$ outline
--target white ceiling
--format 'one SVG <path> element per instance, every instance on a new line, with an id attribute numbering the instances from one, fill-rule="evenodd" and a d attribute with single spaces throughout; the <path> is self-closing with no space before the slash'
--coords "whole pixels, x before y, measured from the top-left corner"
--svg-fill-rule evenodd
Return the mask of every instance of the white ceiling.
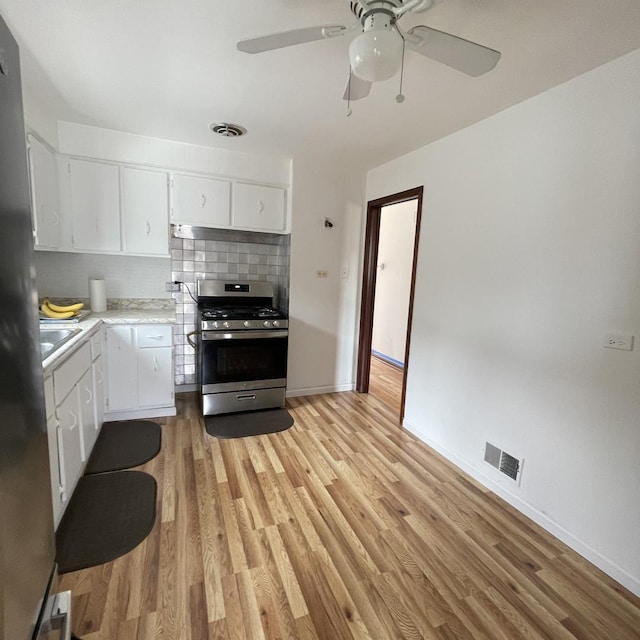
<path id="1" fill-rule="evenodd" d="M 408 53 L 404 85 L 405 102 L 397 105 L 398 78 L 373 85 L 370 97 L 352 104 L 353 114 L 348 118 L 342 96 L 348 73 L 347 38 L 337 38 L 251 56 L 235 50 L 237 40 L 289 29 L 333 23 L 349 25 L 354 21 L 345 0 L 11 0 L 0 0 L 0 11 L 22 45 L 24 77 L 29 91 L 37 94 L 56 118 L 181 141 L 243 151 L 295 157 L 312 149 L 363 169 L 371 168 L 468 125 L 634 49 L 640 47 L 640 4 L 639 0 L 445 0 L 423 14 L 408 14 L 400 20 L 403 28 L 423 23 L 502 51 L 502 58 L 494 71 L 474 79 L 413 53 Z M 249 130 L 245 137 L 233 140 L 216 137 L 207 129 L 210 121 L 238 122 Z"/>

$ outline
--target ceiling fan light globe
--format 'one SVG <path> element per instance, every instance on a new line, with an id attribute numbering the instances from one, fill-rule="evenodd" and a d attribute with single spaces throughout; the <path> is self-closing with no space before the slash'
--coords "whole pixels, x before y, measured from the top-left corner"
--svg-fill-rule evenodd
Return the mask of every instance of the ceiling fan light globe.
<path id="1" fill-rule="evenodd" d="M 354 74 L 363 80 L 373 82 L 389 79 L 399 71 L 401 65 L 403 44 L 402 38 L 396 31 L 389 29 L 371 29 L 364 32 L 352 40 L 349 47 L 349 54 L 351 67 Z"/>

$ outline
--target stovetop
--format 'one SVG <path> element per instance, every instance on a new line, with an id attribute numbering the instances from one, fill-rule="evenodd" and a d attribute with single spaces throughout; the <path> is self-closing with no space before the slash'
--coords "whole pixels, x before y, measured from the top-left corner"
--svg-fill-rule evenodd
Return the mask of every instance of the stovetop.
<path id="1" fill-rule="evenodd" d="M 275 308 L 270 307 L 248 306 L 213 306 L 200 309 L 200 315 L 203 320 L 228 319 L 232 320 L 259 319 L 278 319 L 285 318 L 285 315 Z"/>

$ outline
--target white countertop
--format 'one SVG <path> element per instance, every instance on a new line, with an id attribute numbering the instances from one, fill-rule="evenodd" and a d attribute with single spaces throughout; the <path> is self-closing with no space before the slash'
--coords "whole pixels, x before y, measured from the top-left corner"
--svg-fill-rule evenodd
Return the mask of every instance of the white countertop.
<path id="1" fill-rule="evenodd" d="M 80 322 L 60 323 L 41 323 L 41 328 L 66 328 L 73 329 L 80 328 L 80 332 L 46 358 L 42 363 L 45 374 L 54 364 L 58 364 L 74 351 L 77 346 L 97 331 L 102 324 L 176 324 L 176 315 L 174 311 L 166 310 L 113 310 L 100 313 L 92 313 Z"/>

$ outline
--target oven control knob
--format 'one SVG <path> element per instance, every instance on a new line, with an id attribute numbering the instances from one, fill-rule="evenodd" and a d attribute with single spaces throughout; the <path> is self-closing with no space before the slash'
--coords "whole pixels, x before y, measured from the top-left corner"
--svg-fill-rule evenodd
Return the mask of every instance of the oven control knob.
<path id="1" fill-rule="evenodd" d="M 225 321 L 223 323 L 223 327 L 225 328 L 229 328 L 229 322 Z"/>
<path id="2" fill-rule="evenodd" d="M 263 323 L 264 328 L 265 327 L 269 327 L 271 324 L 269 320 L 265 320 Z"/>
<path id="3" fill-rule="evenodd" d="M 212 324 L 214 329 L 217 329 L 218 327 L 218 322 L 216 321 L 215 320 Z"/>
<path id="4" fill-rule="evenodd" d="M 247 328 L 251 326 L 251 325 L 250 321 L 246 320 L 246 322 L 245 320 L 243 324 L 245 328 L 246 326 Z"/>
<path id="5" fill-rule="evenodd" d="M 280 324 L 278 320 L 274 320 L 272 324 L 273 324 L 273 327 L 279 327 L 280 325 Z"/>

